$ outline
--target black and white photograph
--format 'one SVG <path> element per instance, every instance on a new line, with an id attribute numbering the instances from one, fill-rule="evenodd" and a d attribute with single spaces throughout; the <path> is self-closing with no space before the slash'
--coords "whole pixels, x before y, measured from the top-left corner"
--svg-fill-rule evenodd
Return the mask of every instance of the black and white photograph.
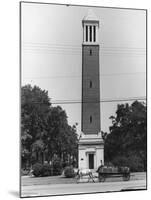
<path id="1" fill-rule="evenodd" d="M 47 3 L 20 2 L 20 76 L 21 80 L 20 91 L 20 184 L 20 197 L 33 197 L 67 195 L 133 191 L 147 190 L 147 91 L 147 10 L 143 9 L 79 5 Z"/>

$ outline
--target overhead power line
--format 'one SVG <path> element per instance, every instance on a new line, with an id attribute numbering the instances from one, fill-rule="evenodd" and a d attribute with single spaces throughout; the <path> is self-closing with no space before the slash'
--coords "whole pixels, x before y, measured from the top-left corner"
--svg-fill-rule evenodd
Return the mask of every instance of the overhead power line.
<path id="1" fill-rule="evenodd" d="M 103 99 L 99 101 L 92 101 L 88 100 L 90 101 L 73 100 L 52 100 L 51 104 L 72 104 L 87 103 L 107 103 L 118 102 L 133 101 L 137 101 L 135 100 L 140 101 L 145 101 L 147 100 L 145 96 L 141 97 L 131 97 L 127 98 L 111 99 Z M 31 103 L 40 104 L 48 104 L 43 102 L 38 101 L 30 101 Z"/>
<path id="2" fill-rule="evenodd" d="M 139 75 L 143 75 L 147 73 L 145 72 L 134 72 L 128 73 L 129 72 L 125 73 L 115 73 L 103 74 L 97 75 L 87 76 L 83 76 L 85 78 L 92 78 L 92 76 L 95 77 L 112 76 L 129 76 L 133 75 L 131 76 Z M 58 76 L 45 76 L 29 77 L 23 77 L 23 79 L 53 79 L 57 78 L 55 79 L 62 78 L 80 78 L 82 79 L 82 75 L 67 75 L 61 76 L 62 75 Z"/>
<path id="3" fill-rule="evenodd" d="M 23 43 L 23 49 L 25 52 L 36 53 L 41 53 L 41 52 L 54 54 L 58 54 L 58 56 L 61 52 L 61 54 L 76 55 L 81 55 L 82 53 L 82 47 L 78 45 L 57 44 L 43 43 Z M 101 46 L 100 44 L 100 49 L 101 55 L 105 55 L 103 56 L 110 55 L 123 55 L 128 56 L 132 55 L 139 56 L 145 56 L 146 54 L 146 48 L 138 47 L 116 47 L 118 46 L 113 47 Z"/>
<path id="4" fill-rule="evenodd" d="M 82 48 L 77 49 L 73 48 L 69 48 L 55 47 L 27 47 L 29 48 L 25 47 L 22 49 L 27 50 L 40 50 L 55 51 L 62 51 L 66 52 L 71 51 L 75 53 L 80 53 L 82 52 Z M 111 49 L 107 49 L 102 47 L 100 47 L 100 51 L 104 53 L 109 53 L 107 52 L 114 53 L 137 53 L 141 54 L 143 53 L 145 54 L 146 52 L 144 48 L 144 50 L 138 49 L 113 49 L 115 48 Z"/>
<path id="5" fill-rule="evenodd" d="M 83 102 L 85 101 L 76 100 L 70 101 L 72 100 L 56 100 L 52 101 L 52 104 L 66 104 L 81 103 L 107 103 L 114 102 L 129 101 L 144 100 L 146 101 L 146 97 L 131 97 L 133 98 L 129 98 L 115 99 L 103 99 L 99 101 L 92 101 L 88 100 L 90 101 L 87 101 Z"/>
<path id="6" fill-rule="evenodd" d="M 68 48 L 66 47 L 73 48 L 80 48 L 81 50 L 81 45 L 70 44 L 66 44 L 65 42 L 65 44 L 61 44 L 60 42 L 60 44 L 54 43 L 43 43 L 29 42 L 25 42 L 24 41 L 23 46 L 43 46 L 58 47 L 64 47 Z M 100 47 L 102 48 L 113 49 L 117 48 L 115 49 L 147 49 L 144 47 L 132 47 L 128 46 L 130 47 L 126 46 L 104 46 L 104 44 L 101 44 Z"/>
<path id="7" fill-rule="evenodd" d="M 49 51 L 41 50 L 27 50 L 29 51 L 25 51 L 25 53 L 29 53 L 30 55 L 33 54 L 46 54 L 44 55 L 48 54 L 62 56 L 62 55 L 73 56 L 81 56 L 82 52 L 80 53 L 73 52 L 69 51 L 69 52 L 62 51 L 58 51 L 50 50 L 52 51 L 47 50 Z M 120 57 L 123 56 L 128 58 L 139 57 L 139 58 L 147 56 L 145 55 L 147 54 L 130 53 L 132 52 L 128 53 L 111 53 L 107 52 L 109 53 L 102 53 L 101 52 L 100 57 L 105 56 L 117 56 L 119 55 Z"/>

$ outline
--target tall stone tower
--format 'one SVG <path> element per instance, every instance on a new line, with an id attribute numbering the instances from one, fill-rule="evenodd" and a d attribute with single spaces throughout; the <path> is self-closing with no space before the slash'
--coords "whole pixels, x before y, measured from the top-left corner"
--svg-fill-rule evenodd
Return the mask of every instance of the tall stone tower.
<path id="1" fill-rule="evenodd" d="M 88 13 L 82 21 L 83 29 L 83 33 L 82 56 L 82 103 L 81 130 L 81 134 L 79 142 L 79 168 L 83 168 L 96 169 L 100 165 L 101 159 L 104 163 L 104 146 L 100 131 L 100 87 L 99 64 L 99 45 L 98 41 L 99 25 L 99 21 L 98 19 L 90 9 Z"/>

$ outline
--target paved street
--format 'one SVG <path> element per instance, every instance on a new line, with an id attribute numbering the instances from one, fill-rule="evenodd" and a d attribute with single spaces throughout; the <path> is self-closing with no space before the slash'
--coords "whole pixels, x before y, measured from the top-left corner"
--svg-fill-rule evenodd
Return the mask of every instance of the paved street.
<path id="1" fill-rule="evenodd" d="M 93 183 L 91 182 L 86 184 L 84 179 L 83 183 L 78 183 L 72 182 L 73 180 L 68 179 L 68 183 L 60 184 L 55 184 L 51 182 L 51 179 L 54 183 L 54 177 L 37 178 L 25 177 L 22 178 L 22 197 L 29 196 L 37 196 L 54 195 L 73 194 L 78 193 L 76 194 L 85 193 L 108 192 L 113 191 L 119 191 L 123 190 L 123 191 L 127 190 L 146 189 L 146 174 L 144 173 L 133 173 L 131 177 L 130 181 L 122 181 L 122 178 L 109 178 L 103 183 L 97 183 L 99 182 Z M 59 179 L 61 177 L 56 177 Z"/>

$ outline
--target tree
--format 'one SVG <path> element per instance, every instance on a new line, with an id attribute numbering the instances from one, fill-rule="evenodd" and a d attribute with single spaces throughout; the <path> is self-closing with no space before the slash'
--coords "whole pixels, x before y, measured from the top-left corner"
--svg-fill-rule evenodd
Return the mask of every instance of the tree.
<path id="1" fill-rule="evenodd" d="M 110 161 L 116 164 L 120 164 L 122 162 L 127 161 L 127 164 L 133 168 L 133 170 L 146 170 L 146 155 L 147 137 L 146 122 L 147 118 L 146 111 L 146 107 L 145 103 L 144 103 L 136 101 L 131 104 L 132 105 L 126 104 L 122 104 L 117 106 L 116 116 L 111 116 L 110 118 L 112 121 L 112 125 L 110 128 L 110 132 L 105 140 L 105 159 L 106 161 Z M 134 162 L 139 164 L 137 164 L 134 168 Z"/>
<path id="2" fill-rule="evenodd" d="M 28 152 L 28 162 L 31 162 L 31 157 L 33 156 L 33 152 L 36 153 L 43 150 L 39 147 L 38 149 L 39 142 L 42 138 L 44 130 L 45 131 L 47 123 L 47 119 L 49 114 L 50 108 L 50 104 L 51 106 L 50 100 L 48 96 L 48 92 L 44 90 L 42 90 L 38 87 L 37 86 L 31 87 L 31 85 L 27 85 L 23 87 L 22 86 L 21 95 L 21 122 L 22 126 L 21 135 L 21 140 L 24 151 L 22 151 L 22 157 L 26 157 L 25 156 L 23 152 Z"/>
<path id="3" fill-rule="evenodd" d="M 39 88 L 38 86 L 31 87 L 31 85 L 27 85 L 22 87 L 21 98 L 21 127 L 22 161 L 22 166 L 26 168 L 27 164 L 29 168 L 29 166 L 37 162 L 43 163 L 45 160 L 49 162 L 51 159 L 51 161 L 55 158 L 65 160 L 72 157 L 77 157 L 77 139 L 76 126 L 71 126 L 68 124 L 66 112 L 60 106 L 54 107 L 50 104 L 50 99 L 48 96 L 48 92 Z"/>
<path id="4" fill-rule="evenodd" d="M 21 154 L 22 168 L 26 169 L 28 167 L 30 158 L 30 146 L 32 143 L 31 144 L 32 137 L 31 135 L 27 133 L 27 132 L 24 128 L 23 123 L 21 126 Z"/>
<path id="5" fill-rule="evenodd" d="M 76 127 L 74 126 L 72 127 L 69 125 L 68 124 L 66 112 L 59 106 L 55 107 L 52 107 L 48 119 L 48 123 L 47 132 L 44 136 L 43 138 L 46 144 L 48 150 L 48 154 L 49 156 L 48 160 L 52 160 L 55 153 L 60 159 L 65 160 L 68 156 L 69 154 L 76 157 L 77 151 L 77 140 Z"/>

